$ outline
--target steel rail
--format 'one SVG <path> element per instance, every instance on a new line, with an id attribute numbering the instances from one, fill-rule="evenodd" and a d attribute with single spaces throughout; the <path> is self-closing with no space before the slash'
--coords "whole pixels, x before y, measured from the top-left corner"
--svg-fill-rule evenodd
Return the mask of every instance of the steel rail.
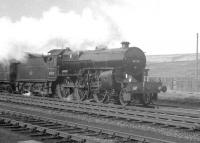
<path id="1" fill-rule="evenodd" d="M 68 104 L 60 102 L 43 100 L 30 98 L 25 98 L 8 96 L 4 96 L 2 100 L 2 97 L 2 95 L 0 98 L 1 100 L 9 101 L 37 106 L 39 106 L 51 108 L 55 108 L 61 110 L 73 111 L 86 113 L 100 115 L 125 119 L 128 120 L 134 120 L 143 122 L 147 122 L 157 124 L 161 124 L 167 126 L 171 126 L 193 130 L 199 130 L 200 128 L 200 120 L 197 118 L 186 117 L 180 116 L 161 114 L 157 114 L 155 111 L 154 113 L 148 112 L 144 112 L 128 110 L 121 109 L 107 108 L 103 107 L 99 108 L 98 106 L 92 106 L 80 104 Z"/>
<path id="2" fill-rule="evenodd" d="M 134 111 L 146 112 L 155 113 L 155 112 L 157 113 L 170 115 L 174 115 L 182 117 L 184 116 L 189 117 L 196 118 L 200 118 L 200 114 L 199 113 L 193 114 L 195 113 L 186 112 L 170 111 L 163 110 L 157 109 L 147 108 L 132 106 L 125 106 L 109 104 L 104 104 L 91 102 L 87 102 L 71 101 L 67 101 L 56 98 L 52 98 L 42 97 L 30 96 L 32 97 L 26 97 L 28 98 L 44 100 L 53 101 L 53 102 L 56 101 L 60 103 L 61 105 L 61 103 L 66 104 L 81 104 L 89 106 L 97 106 L 99 109 L 99 107 L 103 107 L 117 109 L 127 110 Z M 9 94 L 1 93 L 1 95 L 15 96 L 22 97 L 24 98 L 25 96 L 17 94 Z M 181 108 L 180 110 L 185 110 Z"/>
<path id="3" fill-rule="evenodd" d="M 44 132 L 52 135 L 57 136 L 64 138 L 69 138 L 70 136 L 70 139 L 75 140 L 79 142 L 88 142 L 88 143 L 92 142 L 96 142 L 96 140 L 95 139 L 91 139 L 87 137 L 84 137 L 84 132 L 90 132 L 90 136 L 100 136 L 103 134 L 107 135 L 109 139 L 110 137 L 116 139 L 116 138 L 120 138 L 120 142 L 128 142 L 135 141 L 143 143 L 175 143 L 173 142 L 159 139 L 133 134 L 125 133 L 114 130 L 109 130 L 97 127 L 90 126 L 82 124 L 60 120 L 52 118 L 49 118 L 41 116 L 19 112 L 8 110 L 6 110 L 0 109 L 0 117 L 1 121 L 15 125 L 17 124 L 17 125 L 31 129 L 35 129 L 41 132 Z M 71 133 L 67 133 L 66 131 L 70 131 L 74 129 L 74 128 L 79 130 L 75 130 L 75 134 Z M 26 122 L 18 120 L 22 118 L 26 120 Z M 31 118 L 31 122 L 26 119 Z M 83 137 L 82 134 L 77 134 L 79 133 L 83 133 Z M 58 126 L 55 130 L 54 128 L 57 126 Z M 20 117 L 18 118 L 16 120 L 16 117 Z M 67 127 L 72 127 L 70 128 L 65 128 Z M 63 126 L 63 128 L 61 127 L 60 126 Z"/>

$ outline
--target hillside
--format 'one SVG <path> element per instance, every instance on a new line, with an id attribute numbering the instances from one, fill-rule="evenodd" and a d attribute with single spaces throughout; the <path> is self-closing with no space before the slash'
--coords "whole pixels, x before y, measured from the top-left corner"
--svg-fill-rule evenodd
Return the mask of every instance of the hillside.
<path id="1" fill-rule="evenodd" d="M 150 62 L 156 63 L 165 62 L 170 62 L 185 61 L 192 61 L 196 59 L 196 55 L 194 54 L 173 54 L 169 55 L 147 55 L 147 61 Z M 199 56 L 200 58 L 200 55 Z"/>
<path id="2" fill-rule="evenodd" d="M 148 63 L 147 66 L 150 70 L 149 73 L 150 76 L 169 77 L 194 77 L 195 73 L 195 61 L 181 61 L 179 62 L 170 62 L 154 63 Z"/>
<path id="3" fill-rule="evenodd" d="M 149 74 L 150 76 L 169 77 L 194 77 L 195 75 L 195 54 L 177 54 L 173 55 L 153 55 L 147 56 L 147 68 L 149 68 L 150 69 Z M 200 64 L 200 61 L 199 62 Z"/>

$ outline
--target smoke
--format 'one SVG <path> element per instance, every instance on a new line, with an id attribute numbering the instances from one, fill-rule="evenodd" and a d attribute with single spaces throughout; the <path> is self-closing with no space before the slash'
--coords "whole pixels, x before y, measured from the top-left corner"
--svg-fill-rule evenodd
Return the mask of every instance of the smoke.
<path id="1" fill-rule="evenodd" d="M 141 0 L 113 0 L 109 1 L 103 0 L 97 0 L 93 1 L 91 0 L 87 7 L 84 8 L 81 12 L 71 11 L 66 12 L 57 7 L 52 7 L 48 10 L 43 12 L 41 18 L 36 18 L 24 16 L 18 21 L 14 22 L 7 17 L 0 17 L 0 50 L 1 48 L 0 57 L 0 62 L 4 59 L 15 59 L 20 60 L 24 58 L 24 52 L 31 52 L 43 54 L 47 53 L 50 49 L 57 48 L 62 48 L 69 47 L 74 50 L 95 49 L 96 46 L 101 45 L 105 45 L 109 48 L 115 47 L 120 47 L 120 41 L 129 41 L 132 46 L 137 46 L 143 49 L 154 45 L 148 42 L 149 37 L 152 37 L 152 33 L 154 33 L 154 27 L 158 27 L 155 20 L 155 15 L 156 11 L 151 11 L 158 8 L 157 6 L 147 1 Z M 140 43 L 147 43 L 143 45 Z M 146 5 L 143 5 L 145 1 Z"/>
<path id="2" fill-rule="evenodd" d="M 74 50 L 78 50 L 93 49 L 97 46 L 102 44 L 108 46 L 108 48 L 119 47 L 120 41 L 128 41 L 132 44 L 130 45 L 139 47 L 148 54 L 162 54 L 192 52 L 191 47 L 195 47 L 194 42 L 195 31 L 200 31 L 199 27 L 200 22 L 197 18 L 199 11 L 197 1 L 189 2 L 182 2 L 181 0 L 173 1 L 147 0 L 112 0 L 108 1 L 104 0 L 92 0 L 87 3 L 87 6 L 79 11 L 63 11 L 58 7 L 52 7 L 48 10 L 43 12 L 41 18 L 36 18 L 24 16 L 19 20 L 14 22 L 8 17 L 0 17 L 0 61 L 7 59 L 13 59 L 21 60 L 24 56 L 24 52 L 31 52 L 43 54 L 47 53 L 50 49 L 57 48 L 62 48 L 69 47 Z"/>
<path id="3" fill-rule="evenodd" d="M 84 9 L 81 14 L 71 11 L 66 13 L 61 11 L 58 7 L 53 7 L 43 13 L 41 18 L 26 17 L 22 17 L 19 21 L 13 22 L 7 17 L 1 17 L 0 20 L 0 51 L 0 60 L 10 59 L 14 59 L 21 60 L 24 58 L 24 52 L 47 53 L 50 49 L 55 48 L 61 48 L 70 47 L 74 50 L 94 49 L 97 45 L 102 44 L 108 45 L 120 40 L 121 36 L 118 30 L 118 28 L 113 21 L 106 17 L 105 13 L 101 13 L 94 9 L 88 7 Z"/>

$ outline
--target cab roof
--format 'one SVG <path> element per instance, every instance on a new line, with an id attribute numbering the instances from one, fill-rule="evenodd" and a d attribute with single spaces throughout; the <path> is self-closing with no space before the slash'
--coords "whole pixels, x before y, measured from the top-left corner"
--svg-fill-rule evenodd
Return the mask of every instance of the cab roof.
<path id="1" fill-rule="evenodd" d="M 55 49 L 51 50 L 47 53 L 50 53 L 52 55 L 59 55 L 63 53 L 65 49 Z"/>

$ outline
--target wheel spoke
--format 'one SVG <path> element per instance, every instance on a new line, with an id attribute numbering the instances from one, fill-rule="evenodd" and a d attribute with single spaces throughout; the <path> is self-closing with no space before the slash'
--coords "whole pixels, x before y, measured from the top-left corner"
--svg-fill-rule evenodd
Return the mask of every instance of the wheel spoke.
<path id="1" fill-rule="evenodd" d="M 82 101 L 84 101 L 86 99 L 87 95 L 88 92 L 86 90 L 79 88 L 78 91 L 78 95 L 77 95 L 79 100 Z"/>
<path id="2" fill-rule="evenodd" d="M 131 97 L 130 93 L 128 93 L 124 90 L 123 89 L 120 93 L 119 98 L 120 104 L 124 106 L 126 106 L 130 104 L 131 100 L 126 99 L 128 98 L 132 98 Z"/>
<path id="3" fill-rule="evenodd" d="M 99 103 L 106 103 L 108 100 L 108 95 L 106 91 L 104 92 L 98 93 L 94 93 L 93 96 L 95 101 Z"/>

